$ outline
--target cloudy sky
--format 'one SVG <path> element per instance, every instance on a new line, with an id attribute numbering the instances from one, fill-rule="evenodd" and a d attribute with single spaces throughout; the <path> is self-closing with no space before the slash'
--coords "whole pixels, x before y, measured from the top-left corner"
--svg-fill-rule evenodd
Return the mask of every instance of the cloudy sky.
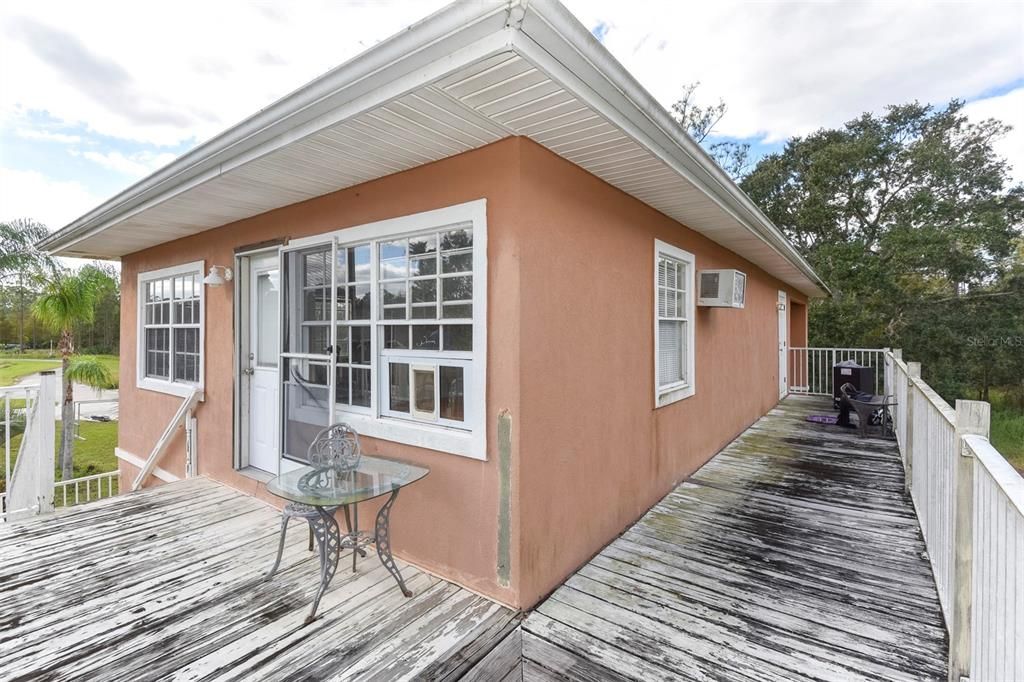
<path id="1" fill-rule="evenodd" d="M 438 0 L 361 2 L 314 0 L 178 0 L 174 3 L 7 0 L 0 7 L 0 219 L 32 217 L 56 229 L 192 147 L 446 3 Z M 963 98 L 973 118 L 997 117 L 1020 128 L 998 144 L 1014 164 L 1016 178 L 1024 180 L 1024 3 L 886 2 L 697 2 L 626 0 L 569 0 L 566 4 L 659 101 L 670 106 L 686 82 L 699 81 L 698 102 L 727 101 L 730 110 L 718 129 L 721 135 L 750 141 L 759 154 L 779 149 L 785 138 L 840 124 L 862 112 L 916 99 L 936 103 Z"/>

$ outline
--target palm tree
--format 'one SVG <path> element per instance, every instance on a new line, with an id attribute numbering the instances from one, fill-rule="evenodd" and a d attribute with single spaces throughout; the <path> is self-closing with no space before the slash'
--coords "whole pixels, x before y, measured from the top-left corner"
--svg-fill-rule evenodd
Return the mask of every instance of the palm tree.
<path id="1" fill-rule="evenodd" d="M 61 356 L 63 391 L 61 414 L 62 425 L 61 432 L 60 460 L 63 480 L 70 479 L 73 475 L 72 455 L 74 434 L 74 405 L 73 384 L 76 379 L 85 379 L 85 384 L 97 379 L 99 384 L 111 384 L 109 373 L 93 358 L 82 358 L 72 361 L 75 350 L 74 329 L 76 325 L 91 323 L 94 315 L 95 305 L 102 283 L 94 271 L 84 270 L 79 272 L 58 271 L 44 283 L 43 289 L 33 305 L 33 315 L 43 325 L 59 336 L 58 349 Z"/>
<path id="2" fill-rule="evenodd" d="M 54 262 L 50 256 L 38 250 L 34 244 L 49 234 L 48 229 L 42 224 L 30 219 L 17 219 L 9 222 L 0 222 L 0 284 L 4 284 L 10 279 L 16 279 L 19 292 L 19 318 L 18 341 L 19 348 L 24 348 L 24 311 L 25 281 L 26 277 L 32 280 L 43 274 L 53 272 Z"/>

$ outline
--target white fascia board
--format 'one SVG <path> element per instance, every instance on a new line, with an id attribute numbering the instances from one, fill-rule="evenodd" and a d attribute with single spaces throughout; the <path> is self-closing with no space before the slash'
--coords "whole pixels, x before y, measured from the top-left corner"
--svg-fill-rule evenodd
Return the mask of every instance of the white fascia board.
<path id="1" fill-rule="evenodd" d="M 480 0 L 470 3 L 454 3 L 289 94 L 135 184 L 40 242 L 38 247 L 56 255 L 89 236 L 213 178 L 237 166 L 413 90 L 448 72 L 508 48 L 513 30 L 507 28 L 508 0 Z"/>
<path id="2" fill-rule="evenodd" d="M 553 0 L 481 0 L 469 3 L 454 3 L 313 81 L 186 154 L 40 242 L 40 247 L 58 256 L 89 237 L 236 168 L 333 125 L 373 109 L 463 67 L 511 48 L 619 127 L 703 193 L 723 211 L 808 279 L 809 286 L 796 287 L 811 296 L 824 295 L 828 290 L 798 252 L 692 138 L 682 132 L 668 114 L 564 6 Z"/>
<path id="3" fill-rule="evenodd" d="M 681 130 L 668 113 L 564 6 L 553 0 L 532 0 L 515 39 L 516 51 L 621 128 L 692 184 L 702 189 L 709 198 L 809 279 L 813 288 L 801 287 L 810 296 L 827 296 L 828 290 L 812 268 L 785 237 L 699 145 Z"/>

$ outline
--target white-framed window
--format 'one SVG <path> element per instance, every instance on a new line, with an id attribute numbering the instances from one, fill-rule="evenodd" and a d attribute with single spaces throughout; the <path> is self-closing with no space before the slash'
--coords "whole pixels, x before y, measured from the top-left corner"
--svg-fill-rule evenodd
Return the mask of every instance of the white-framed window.
<path id="1" fill-rule="evenodd" d="M 693 254 L 656 239 L 654 257 L 654 356 L 655 406 L 660 407 L 693 395 L 695 391 L 694 307 L 695 303 L 695 260 Z"/>
<path id="2" fill-rule="evenodd" d="M 478 201 L 292 241 L 281 254 L 285 302 L 282 366 L 282 451 L 289 459 L 303 459 L 307 436 L 318 424 L 345 421 L 362 434 L 485 460 L 486 264 L 486 202 Z"/>
<path id="3" fill-rule="evenodd" d="M 193 387 L 202 387 L 204 375 L 204 312 L 203 260 L 159 270 L 140 273 L 138 277 L 137 352 L 137 387 L 145 389 L 185 396 Z"/>

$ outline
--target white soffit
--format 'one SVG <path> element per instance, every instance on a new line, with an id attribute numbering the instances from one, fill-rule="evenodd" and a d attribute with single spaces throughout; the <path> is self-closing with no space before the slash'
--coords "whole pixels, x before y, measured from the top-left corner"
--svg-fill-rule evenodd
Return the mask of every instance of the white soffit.
<path id="1" fill-rule="evenodd" d="M 45 240 L 41 246 L 62 256 L 115 258 L 225 224 L 474 149 L 512 135 L 523 135 L 750 261 L 809 296 L 822 296 L 824 289 L 814 272 L 754 206 L 667 116 L 590 34 L 557 1 L 533 0 L 525 11 L 518 3 L 493 2 L 452 5 L 313 82 L 182 157 Z"/>

